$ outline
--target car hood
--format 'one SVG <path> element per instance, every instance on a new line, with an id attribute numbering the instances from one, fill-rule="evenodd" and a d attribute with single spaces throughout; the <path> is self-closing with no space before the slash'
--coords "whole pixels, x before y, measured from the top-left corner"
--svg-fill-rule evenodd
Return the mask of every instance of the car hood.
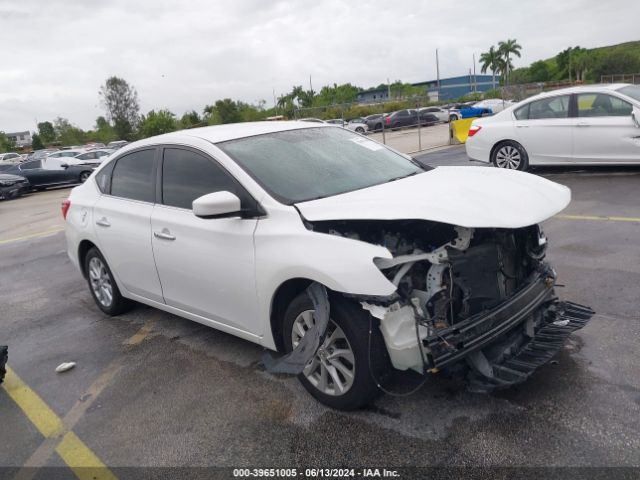
<path id="1" fill-rule="evenodd" d="M 569 204 L 571 197 L 569 188 L 538 176 L 521 172 L 487 167 L 439 167 L 424 173 L 355 191 L 316 200 L 298 203 L 297 207 L 304 218 L 311 221 L 334 220 L 371 220 L 422 219 L 472 228 L 518 228 L 538 223 L 558 213 Z"/>
<path id="2" fill-rule="evenodd" d="M 26 180 L 25 177 L 20 176 L 11 174 L 0 173 L 0 181 L 15 181 Z"/>

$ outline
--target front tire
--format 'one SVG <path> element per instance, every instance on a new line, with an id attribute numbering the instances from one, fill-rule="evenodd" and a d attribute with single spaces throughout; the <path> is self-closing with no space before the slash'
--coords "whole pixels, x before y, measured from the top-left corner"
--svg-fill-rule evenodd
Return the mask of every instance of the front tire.
<path id="1" fill-rule="evenodd" d="M 527 171 L 529 167 L 528 155 L 523 146 L 514 141 L 509 141 L 500 142 L 493 150 L 491 156 L 491 160 L 494 165 L 499 168 L 510 169 L 522 171 Z"/>
<path id="2" fill-rule="evenodd" d="M 357 133 L 362 134 L 365 132 L 364 128 L 360 127 L 357 127 L 355 130 Z"/>
<path id="3" fill-rule="evenodd" d="M 106 261 L 98 249 L 94 247 L 87 252 L 84 262 L 84 266 L 87 280 L 91 294 L 98 307 L 107 315 L 114 316 L 124 313 L 131 308 L 132 302 L 121 295 L 112 273 Z"/>
<path id="4" fill-rule="evenodd" d="M 339 410 L 354 410 L 371 402 L 381 393 L 374 378 L 379 382 L 389 370 L 390 366 L 385 344 L 376 322 L 372 325 L 371 344 L 369 349 L 369 316 L 359 305 L 337 295 L 331 295 L 331 316 L 324 341 L 313 358 L 298 377 L 300 381 L 309 393 L 323 404 Z M 283 332 L 285 349 L 289 352 L 294 348 L 307 331 L 316 322 L 313 316 L 314 306 L 306 292 L 302 292 L 291 303 L 285 312 Z"/>

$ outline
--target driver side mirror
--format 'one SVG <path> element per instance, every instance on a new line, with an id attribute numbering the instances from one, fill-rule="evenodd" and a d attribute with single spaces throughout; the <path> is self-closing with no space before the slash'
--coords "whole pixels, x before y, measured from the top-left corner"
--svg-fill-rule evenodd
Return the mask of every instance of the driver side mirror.
<path id="1" fill-rule="evenodd" d="M 632 119 L 634 123 L 637 128 L 640 128 L 640 108 L 635 106 L 634 105 L 631 115 Z"/>
<path id="2" fill-rule="evenodd" d="M 61 168 L 65 169 L 69 168 L 69 164 L 65 163 L 63 163 L 59 166 L 61 166 Z"/>
<path id="3" fill-rule="evenodd" d="M 221 191 L 203 195 L 192 202 L 192 206 L 193 214 L 201 218 L 220 218 L 237 216 L 241 216 L 241 200 L 234 194 L 227 191 Z"/>

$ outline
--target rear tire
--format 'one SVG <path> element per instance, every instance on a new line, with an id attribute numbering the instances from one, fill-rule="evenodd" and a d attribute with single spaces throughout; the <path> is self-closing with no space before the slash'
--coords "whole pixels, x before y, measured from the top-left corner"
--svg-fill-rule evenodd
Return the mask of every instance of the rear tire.
<path id="1" fill-rule="evenodd" d="M 79 179 L 80 183 L 84 183 L 90 176 L 92 172 L 90 171 L 84 171 L 80 173 Z"/>
<path id="2" fill-rule="evenodd" d="M 491 161 L 495 167 L 523 171 L 527 171 L 529 167 L 528 155 L 523 146 L 514 141 L 508 140 L 500 143 L 494 148 L 491 154 Z"/>
<path id="3" fill-rule="evenodd" d="M 325 405 L 340 410 L 353 410 L 368 404 L 382 393 L 373 378 L 379 383 L 389 371 L 390 367 L 387 350 L 376 320 L 372 319 L 371 345 L 369 350 L 369 315 L 359 305 L 336 294 L 330 296 L 331 307 L 329 324 L 325 341 L 307 367 L 298 377 L 301 383 L 310 394 Z M 314 311 L 314 305 L 306 292 L 302 292 L 291 303 L 285 313 L 284 319 L 283 338 L 286 351 L 290 352 L 294 347 L 294 338 L 302 338 L 295 329 L 298 322 L 303 327 L 307 320 L 300 320 L 303 315 Z M 322 387 L 322 377 L 323 367 L 326 386 Z"/>
<path id="4" fill-rule="evenodd" d="M 84 261 L 84 267 L 90 292 L 97 306 L 105 313 L 111 316 L 115 316 L 123 313 L 130 309 L 133 304 L 131 300 L 125 298 L 121 295 L 112 273 L 106 261 L 98 249 L 94 247 L 87 252 Z"/>

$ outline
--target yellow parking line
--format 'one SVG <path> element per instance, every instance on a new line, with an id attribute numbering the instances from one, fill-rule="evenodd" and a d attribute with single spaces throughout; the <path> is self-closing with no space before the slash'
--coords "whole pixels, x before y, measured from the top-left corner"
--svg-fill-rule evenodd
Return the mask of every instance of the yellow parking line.
<path id="1" fill-rule="evenodd" d="M 43 436 L 48 437 L 55 435 L 63 430 L 63 425 L 60 419 L 37 394 L 26 385 L 15 373 L 11 368 L 7 367 L 6 377 L 3 387 L 9 395 L 22 410 Z"/>
<path id="2" fill-rule="evenodd" d="M 79 439 L 75 433 L 69 431 L 64 436 L 62 440 L 57 446 L 56 451 L 65 462 L 73 471 L 80 480 L 117 480 L 115 476 L 85 444 Z"/>
<path id="3" fill-rule="evenodd" d="M 21 380 L 11 368 L 7 367 L 5 382 L 2 387 L 21 409 L 29 419 L 46 438 L 56 437 L 64 433 L 65 426 L 63 422 L 35 392 L 25 383 Z M 117 478 L 110 471 L 88 447 L 72 432 L 68 430 L 56 448 L 59 455 L 81 480 L 92 478 L 110 480 Z"/>
<path id="4" fill-rule="evenodd" d="M 640 223 L 640 217 L 631 217 L 609 216 L 602 216 L 580 215 L 567 215 L 562 214 L 554 216 L 556 218 L 570 220 L 578 220 L 601 221 L 610 221 L 623 222 Z"/>
<path id="5" fill-rule="evenodd" d="M 23 236 L 1 240 L 0 241 L 0 245 L 17 242 L 35 238 L 43 237 L 48 236 L 64 231 L 64 227 L 58 227 L 45 231 Z"/>

